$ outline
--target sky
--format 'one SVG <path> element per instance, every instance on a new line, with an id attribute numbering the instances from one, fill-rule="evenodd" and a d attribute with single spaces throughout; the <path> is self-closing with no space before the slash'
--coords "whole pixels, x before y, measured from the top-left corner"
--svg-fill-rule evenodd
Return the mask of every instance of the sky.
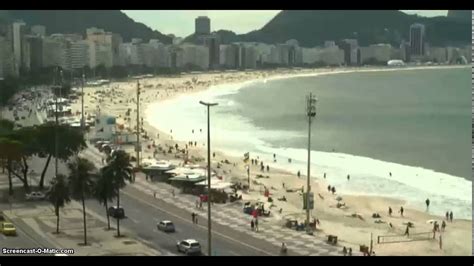
<path id="1" fill-rule="evenodd" d="M 274 17 L 281 10 L 123 10 L 123 12 L 136 21 L 143 23 L 153 29 L 165 34 L 173 34 L 178 37 L 186 37 L 194 32 L 194 19 L 199 16 L 208 16 L 211 20 L 211 31 L 223 29 L 234 31 L 238 34 L 242 34 L 254 30 L 258 30 Z M 401 10 L 406 13 L 411 14 L 416 14 L 429 17 L 447 15 L 447 10 Z"/>

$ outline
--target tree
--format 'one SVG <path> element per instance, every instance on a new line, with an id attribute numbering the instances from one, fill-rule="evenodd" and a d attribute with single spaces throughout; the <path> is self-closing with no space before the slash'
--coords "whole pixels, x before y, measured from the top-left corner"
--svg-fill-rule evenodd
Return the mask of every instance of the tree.
<path id="1" fill-rule="evenodd" d="M 119 150 L 113 153 L 108 163 L 104 168 L 104 175 L 108 176 L 112 180 L 112 183 L 117 194 L 117 207 L 121 206 L 120 205 L 120 189 L 126 186 L 126 181 L 134 182 L 134 175 L 132 166 L 130 162 L 130 157 L 125 151 Z M 117 218 L 117 236 L 120 237 L 120 219 Z"/>
<path id="2" fill-rule="evenodd" d="M 110 224 L 110 217 L 108 211 L 108 202 L 112 200 L 117 197 L 117 192 L 113 184 L 114 181 L 111 175 L 107 175 L 106 169 L 105 167 L 100 170 L 100 173 L 94 185 L 93 194 L 95 198 L 99 201 L 99 203 L 104 205 L 105 207 L 107 219 L 108 229 L 109 230 L 111 229 Z"/>
<path id="3" fill-rule="evenodd" d="M 72 198 L 76 200 L 81 200 L 83 209 L 84 236 L 84 245 L 87 245 L 87 235 L 86 220 L 85 199 L 91 195 L 93 184 L 93 180 L 95 168 L 94 164 L 90 161 L 83 158 L 77 157 L 68 163 L 68 167 L 70 172 L 69 179 L 69 185 Z"/>
<path id="4" fill-rule="evenodd" d="M 66 203 L 68 203 L 71 201 L 69 187 L 65 176 L 59 173 L 50 183 L 50 187 L 46 194 L 48 200 L 53 204 L 57 218 L 57 224 L 56 233 L 59 234 L 59 219 L 60 215 L 59 213 L 59 209 L 64 207 Z"/>
<path id="5" fill-rule="evenodd" d="M 51 158 L 56 156 L 55 141 L 55 134 L 58 134 L 58 159 L 65 161 L 86 147 L 86 145 L 82 131 L 73 128 L 68 125 L 57 125 L 53 122 L 49 122 L 39 126 L 36 135 L 38 146 L 38 150 L 48 156 L 43 170 L 41 174 L 39 186 L 40 188 L 44 188 L 44 180 Z"/>
<path id="6" fill-rule="evenodd" d="M 13 195 L 12 177 L 13 169 L 14 162 L 18 162 L 21 158 L 21 143 L 18 141 L 3 137 L 1 137 L 0 140 L 0 157 L 1 159 L 6 161 L 6 165 L 8 173 L 9 185 L 9 195 Z"/>

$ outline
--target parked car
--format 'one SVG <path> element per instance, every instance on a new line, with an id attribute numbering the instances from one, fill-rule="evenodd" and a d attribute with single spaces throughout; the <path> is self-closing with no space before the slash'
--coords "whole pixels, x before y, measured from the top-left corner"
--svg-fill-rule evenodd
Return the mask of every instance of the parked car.
<path id="1" fill-rule="evenodd" d="M 31 192 L 30 194 L 26 194 L 26 200 L 44 200 L 46 196 L 45 195 L 44 193 L 40 192 Z"/>
<path id="2" fill-rule="evenodd" d="M 114 218 L 121 219 L 125 218 L 125 216 L 124 209 L 122 207 L 118 206 L 111 206 L 113 207 L 109 207 L 108 212 L 109 215 Z"/>
<path id="3" fill-rule="evenodd" d="M 4 222 L 0 223 L 0 232 L 1 232 L 6 236 L 16 236 L 17 234 L 15 226 L 11 223 L 7 222 Z"/>
<path id="4" fill-rule="evenodd" d="M 197 254 L 201 254 L 201 246 L 197 240 L 191 239 L 187 239 L 185 240 L 184 240 L 177 242 L 177 248 L 178 252 L 182 252 L 186 254 L 186 255 Z"/>
<path id="5" fill-rule="evenodd" d="M 175 228 L 174 224 L 170 221 L 169 220 L 165 220 L 163 221 L 159 221 L 161 222 L 157 223 L 157 229 L 164 232 L 175 232 Z"/>

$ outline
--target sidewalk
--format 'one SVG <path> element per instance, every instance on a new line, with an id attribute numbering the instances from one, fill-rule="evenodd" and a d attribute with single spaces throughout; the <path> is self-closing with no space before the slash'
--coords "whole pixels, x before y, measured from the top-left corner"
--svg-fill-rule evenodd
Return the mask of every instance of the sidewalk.
<path id="1" fill-rule="evenodd" d="M 236 201 L 236 203 L 218 204 L 213 205 L 212 221 L 258 239 L 264 240 L 275 246 L 277 250 L 284 241 L 290 250 L 300 255 L 321 256 L 338 256 L 342 255 L 342 247 L 331 245 L 325 242 L 325 236 L 316 234 L 312 236 L 308 235 L 304 232 L 299 232 L 285 228 L 282 226 L 271 222 L 263 218 L 259 219 L 259 232 L 254 232 L 250 230 L 250 226 L 251 216 L 243 213 L 241 203 Z M 173 197 L 171 190 L 177 191 L 176 188 L 163 182 L 156 182 L 146 181 L 143 174 L 137 174 L 135 181 L 131 186 L 140 191 L 164 201 L 181 209 L 196 213 L 202 218 L 207 218 L 207 206 L 205 203 L 202 209 L 196 209 L 195 204 L 197 197 L 192 195 L 176 193 L 176 197 Z M 96 148 L 88 148 L 82 152 L 82 155 L 87 157 L 96 162 L 96 166 L 100 167 L 102 155 Z"/>
<path id="2" fill-rule="evenodd" d="M 60 234 L 56 235 L 56 217 L 52 206 L 46 202 L 41 202 L 31 203 L 32 206 L 25 206 L 19 207 L 20 204 L 13 204 L 12 211 L 4 211 L 4 216 L 18 226 L 30 236 L 47 247 L 68 248 L 72 248 L 76 251 L 74 255 L 87 256 L 118 255 L 125 255 L 129 254 L 155 256 L 162 255 L 162 253 L 152 249 L 133 237 L 133 233 L 128 231 L 126 228 L 121 228 L 121 232 L 126 236 L 119 239 L 113 236 L 116 234 L 115 230 L 107 231 L 106 219 L 86 208 L 87 232 L 87 236 L 88 246 L 83 246 L 83 225 L 82 206 L 77 202 L 73 201 L 60 211 Z"/>

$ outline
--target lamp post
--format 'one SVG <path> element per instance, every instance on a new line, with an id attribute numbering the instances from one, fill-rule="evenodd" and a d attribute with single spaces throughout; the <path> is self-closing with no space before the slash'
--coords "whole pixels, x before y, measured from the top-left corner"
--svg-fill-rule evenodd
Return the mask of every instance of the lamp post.
<path id="1" fill-rule="evenodd" d="M 199 103 L 207 107 L 207 128 L 208 152 L 208 180 L 207 178 L 208 184 L 208 195 L 207 199 L 208 203 L 208 255 L 210 256 L 212 255 L 211 240 L 211 196 L 210 198 L 211 190 L 211 168 L 210 141 L 210 107 L 218 105 L 217 103 L 208 103 L 201 101 Z"/>
<path id="2" fill-rule="evenodd" d="M 62 112 L 62 108 L 59 108 L 58 97 L 58 95 L 56 95 L 55 108 L 55 119 L 56 125 L 55 144 L 55 175 L 57 178 L 58 172 L 58 154 L 59 138 L 58 134 L 59 118 L 59 110 L 61 109 Z M 63 79 L 62 78 L 63 72 L 61 69 L 59 72 L 60 76 L 59 89 L 59 97 L 61 97 L 62 83 Z"/>
<path id="3" fill-rule="evenodd" d="M 83 71 L 82 75 L 81 90 L 81 129 L 84 134 L 85 123 L 84 118 L 84 87 L 85 79 L 84 68 Z"/>
<path id="4" fill-rule="evenodd" d="M 138 79 L 137 81 L 137 124 L 137 135 L 136 154 L 136 167 L 139 168 L 140 164 L 140 155 L 141 147 L 140 142 L 141 124 L 139 118 L 140 120 L 140 109 L 139 111 L 140 103 L 140 84 Z"/>
<path id="5" fill-rule="evenodd" d="M 317 98 L 312 95 L 312 93 L 310 93 L 310 94 L 307 98 L 307 105 L 308 127 L 308 151 L 307 174 L 307 182 L 306 205 L 306 228 L 309 234 L 311 230 L 309 225 L 310 221 L 310 193 L 311 189 L 310 180 L 310 175 L 311 153 L 311 126 L 312 120 L 316 115 L 316 108 Z"/>

